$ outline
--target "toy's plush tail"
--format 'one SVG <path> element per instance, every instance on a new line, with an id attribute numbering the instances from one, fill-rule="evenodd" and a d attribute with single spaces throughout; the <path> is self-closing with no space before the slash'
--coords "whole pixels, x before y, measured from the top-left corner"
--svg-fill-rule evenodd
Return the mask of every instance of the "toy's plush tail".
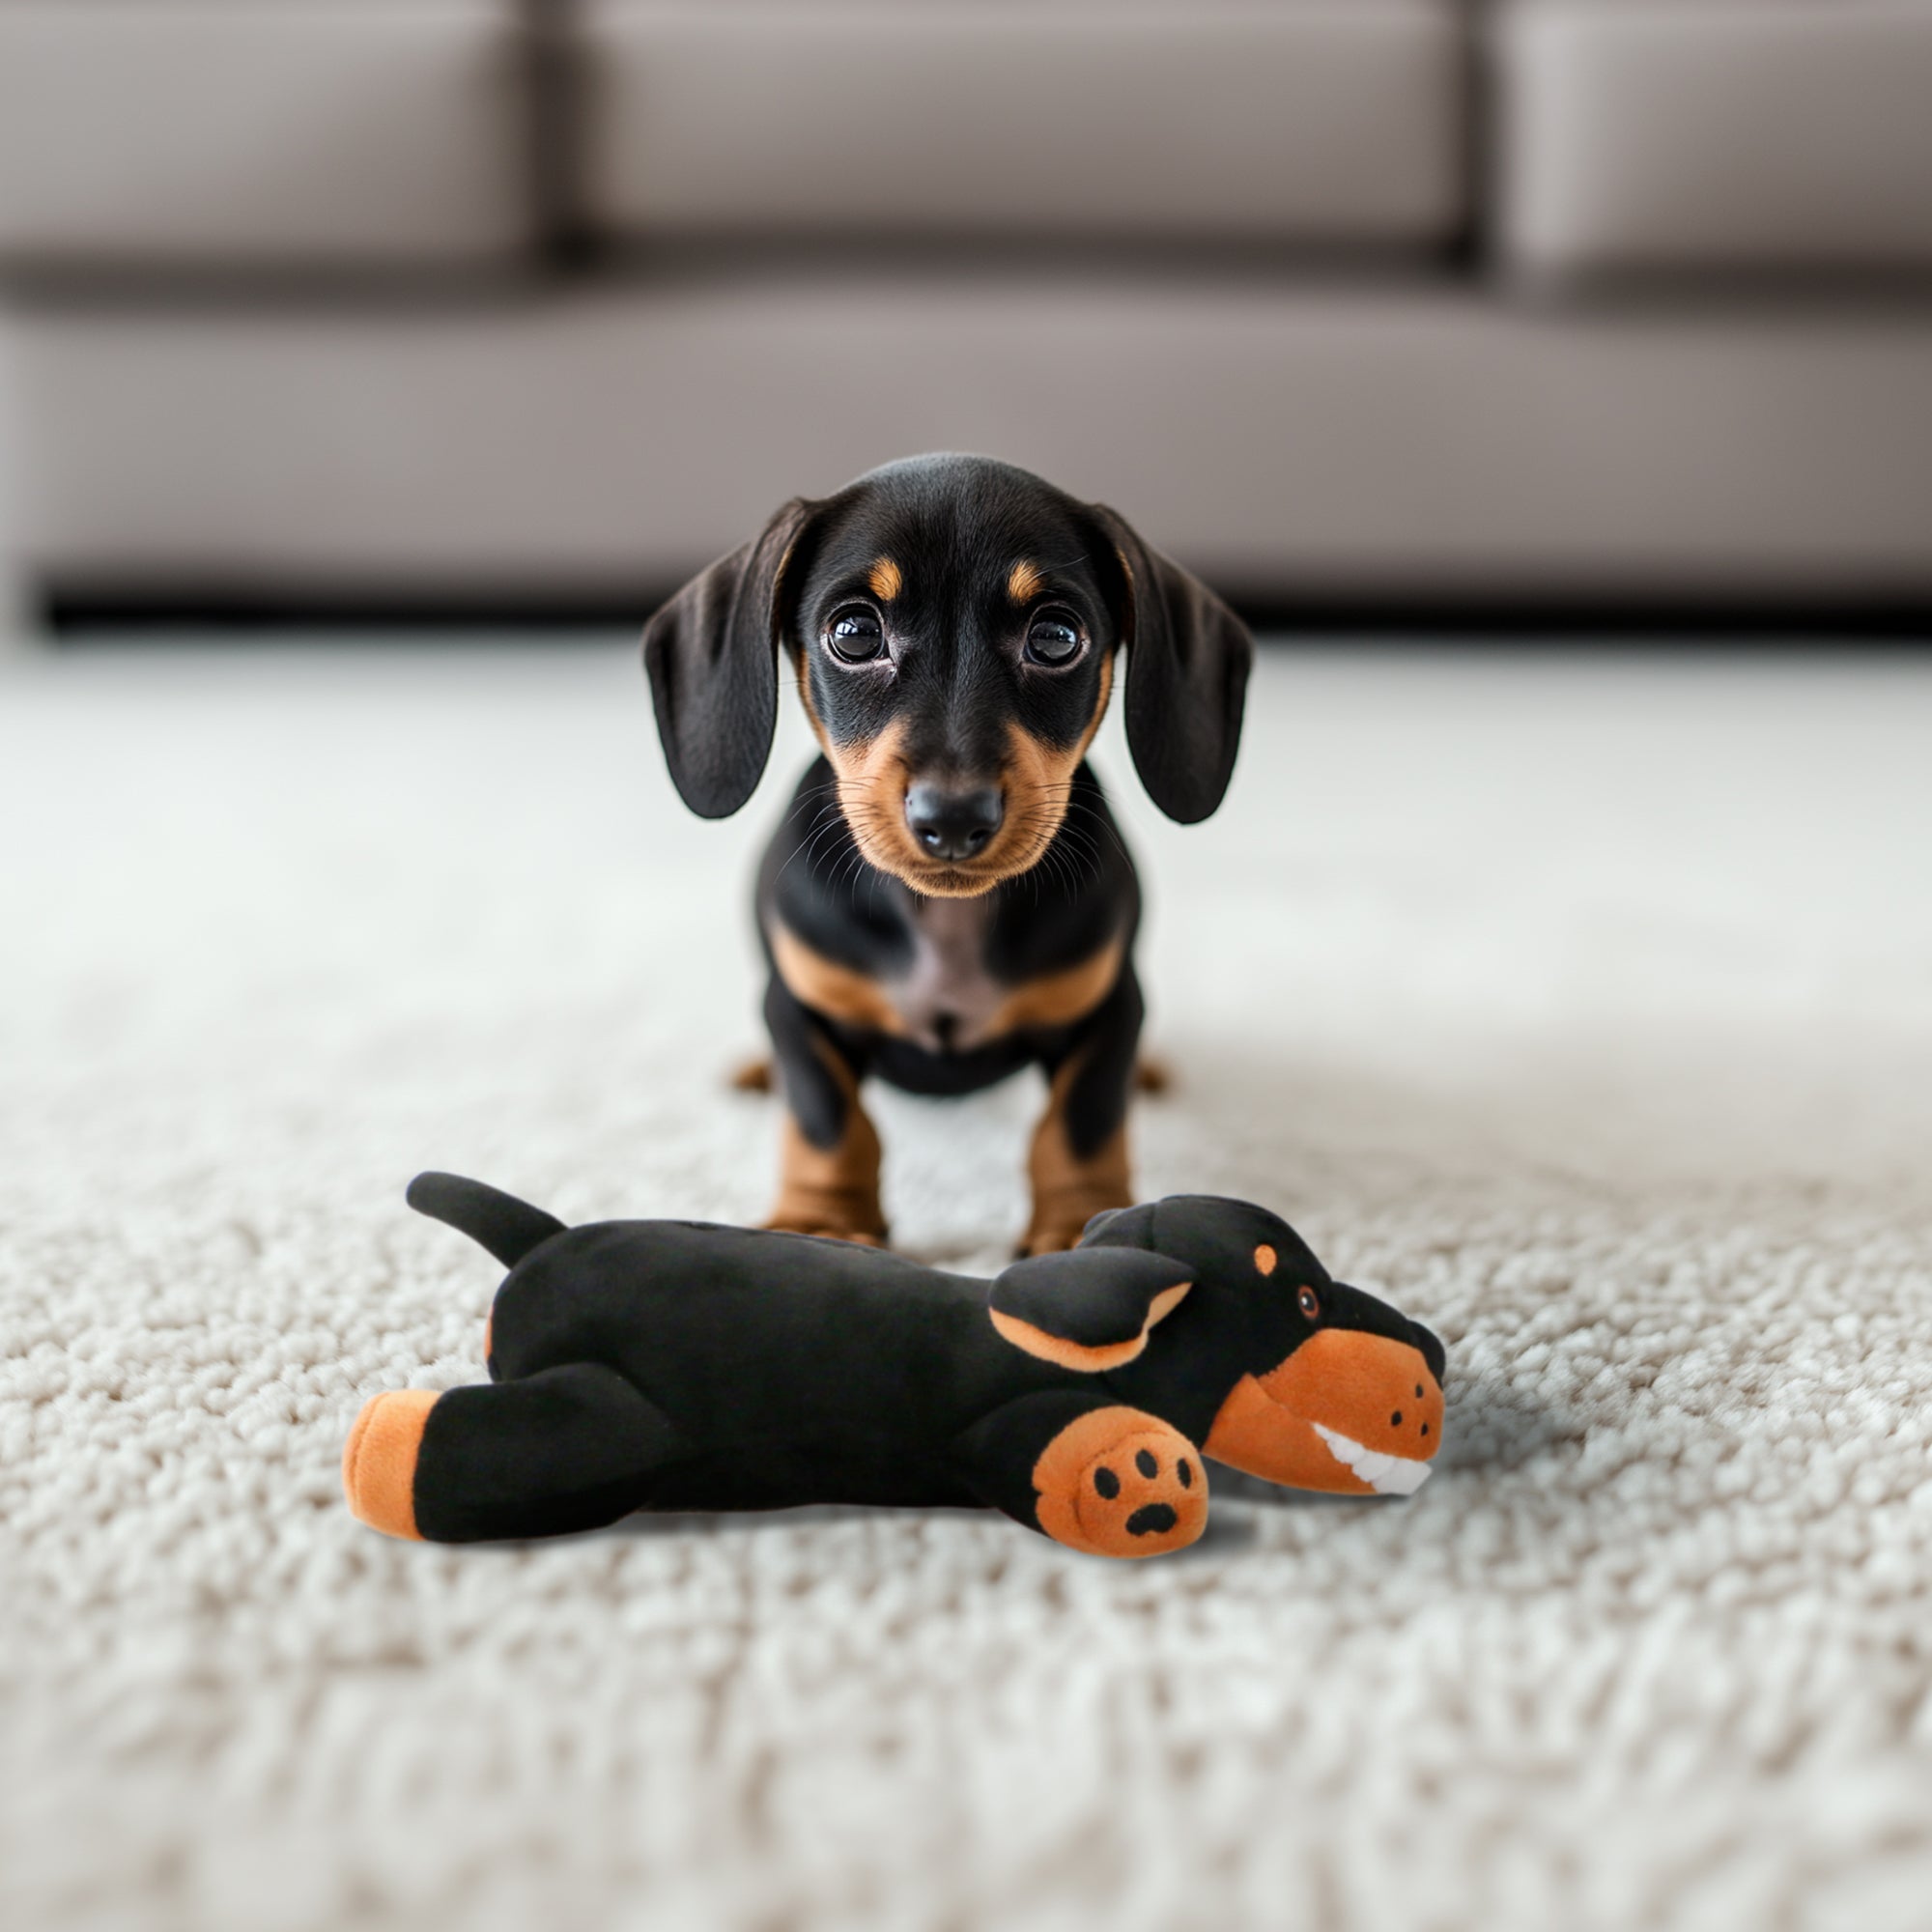
<path id="1" fill-rule="evenodd" d="M 543 1241 L 564 1230 L 564 1224 L 550 1214 L 477 1180 L 433 1171 L 418 1175 L 410 1184 L 405 1198 L 412 1208 L 470 1236 L 509 1268 Z"/>

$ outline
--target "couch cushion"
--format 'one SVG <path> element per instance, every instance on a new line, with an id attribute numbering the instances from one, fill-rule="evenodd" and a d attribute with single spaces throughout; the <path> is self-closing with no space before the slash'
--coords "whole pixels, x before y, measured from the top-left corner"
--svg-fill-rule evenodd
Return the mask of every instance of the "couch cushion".
<path id="1" fill-rule="evenodd" d="M 558 594 L 644 598 L 747 537 L 787 495 L 828 492 L 873 464 L 927 447 L 990 450 L 1117 506 L 1222 588 L 1267 596 L 1720 597 L 1925 601 L 1932 586 L 1932 329 L 1894 305 L 1785 313 L 1515 304 L 1418 276 L 1400 286 L 1136 274 L 958 271 L 921 281 L 885 267 L 702 271 L 565 281 L 550 295 L 449 305 L 227 306 L 200 314 L 54 302 L 0 314 L 0 364 L 17 375 L 22 570 L 70 592 Z"/>
<path id="2" fill-rule="evenodd" d="M 1441 243 L 1460 226 L 1466 203 L 1462 159 L 1463 18 L 1444 0 L 1143 0 L 1134 5 L 1004 5 L 976 0 L 808 6 L 760 0 L 582 0 L 582 28 L 590 109 L 583 162 L 591 221 L 605 232 L 640 236 L 743 233 L 1215 236 L 1354 243 Z"/>
<path id="3" fill-rule="evenodd" d="M 1497 14 L 1492 29 L 1498 72 L 1498 242 L 1507 258 L 1527 269 L 1560 274 L 1616 270 L 1844 268 L 1885 270 L 1932 266 L 1932 8 L 1922 0 L 1837 0 L 1830 6 L 1784 0 L 1520 0 Z"/>
<path id="4" fill-rule="evenodd" d="M 526 244 L 531 228 L 516 0 L 160 0 L 126 6 L 88 0 L 0 1 L 0 261 L 63 266 L 439 263 L 497 255 Z"/>

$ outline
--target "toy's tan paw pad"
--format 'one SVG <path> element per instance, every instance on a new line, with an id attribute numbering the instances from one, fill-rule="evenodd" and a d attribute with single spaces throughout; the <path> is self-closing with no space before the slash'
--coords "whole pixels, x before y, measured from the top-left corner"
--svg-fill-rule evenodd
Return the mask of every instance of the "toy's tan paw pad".
<path id="1" fill-rule="evenodd" d="M 1036 1516 L 1048 1536 L 1088 1553 L 1131 1558 L 1162 1554 L 1193 1544 L 1205 1528 L 1208 1505 L 1207 1474 L 1198 1449 L 1177 1430 L 1141 1410 L 1120 1406 L 1088 1413 L 1059 1432 L 1035 1464 Z"/>
<path id="2" fill-rule="evenodd" d="M 390 1536 L 418 1539 L 413 1504 L 413 1481 L 428 1412 L 438 1399 L 435 1391 L 406 1390 L 381 1394 L 366 1402 L 351 1432 L 343 1456 L 343 1485 L 351 1512 L 361 1521 Z"/>

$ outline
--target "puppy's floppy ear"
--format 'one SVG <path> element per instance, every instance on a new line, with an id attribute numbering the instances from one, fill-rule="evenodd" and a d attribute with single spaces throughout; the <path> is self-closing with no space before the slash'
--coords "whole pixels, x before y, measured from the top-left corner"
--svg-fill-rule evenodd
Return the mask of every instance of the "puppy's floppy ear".
<path id="1" fill-rule="evenodd" d="M 1043 1360 L 1084 1373 L 1103 1373 L 1135 1359 L 1145 1350 L 1151 1330 L 1179 1305 L 1192 1285 L 1191 1270 L 1170 1257 L 1131 1250 L 1079 1248 L 1013 1263 L 993 1280 L 988 1297 L 992 1323 L 1007 1342 Z"/>
<path id="2" fill-rule="evenodd" d="M 1126 732 L 1131 754 L 1146 790 L 1163 813 L 1183 824 L 1203 820 L 1217 809 L 1228 787 L 1238 743 L 1253 648 L 1251 635 L 1233 611 L 1208 586 L 1145 544 L 1116 511 L 1095 504 L 1124 580 L 1121 631 L 1128 653 L 1124 698 Z"/>
<path id="3" fill-rule="evenodd" d="M 797 497 L 780 509 L 758 537 L 709 566 L 658 611 L 645 625 L 641 650 L 670 777 L 684 802 L 697 815 L 715 819 L 735 813 L 754 791 L 769 757 L 777 716 L 777 652 L 783 621 L 788 574 L 798 543 L 816 506 Z"/>

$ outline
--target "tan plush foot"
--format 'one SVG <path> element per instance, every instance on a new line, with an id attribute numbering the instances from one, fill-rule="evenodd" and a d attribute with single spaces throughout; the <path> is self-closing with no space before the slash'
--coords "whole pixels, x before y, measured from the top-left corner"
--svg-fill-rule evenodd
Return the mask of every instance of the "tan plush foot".
<path id="1" fill-rule="evenodd" d="M 413 1479 L 427 1415 L 438 1398 L 433 1390 L 391 1391 L 372 1398 L 364 1406 L 352 1430 L 343 1457 L 343 1488 L 353 1515 L 370 1526 L 394 1537 L 418 1539 L 413 1507 Z"/>
<path id="2" fill-rule="evenodd" d="M 1135 1558 L 1161 1554 L 1186 1547 L 1200 1537 L 1207 1520 L 1209 1495 L 1201 1453 L 1179 1432 L 1148 1413 L 1122 1406 L 1090 1412 L 1062 1430 L 1045 1448 L 1034 1468 L 1037 1520 L 1049 1536 L 1078 1550 L 1112 1557 Z"/>

